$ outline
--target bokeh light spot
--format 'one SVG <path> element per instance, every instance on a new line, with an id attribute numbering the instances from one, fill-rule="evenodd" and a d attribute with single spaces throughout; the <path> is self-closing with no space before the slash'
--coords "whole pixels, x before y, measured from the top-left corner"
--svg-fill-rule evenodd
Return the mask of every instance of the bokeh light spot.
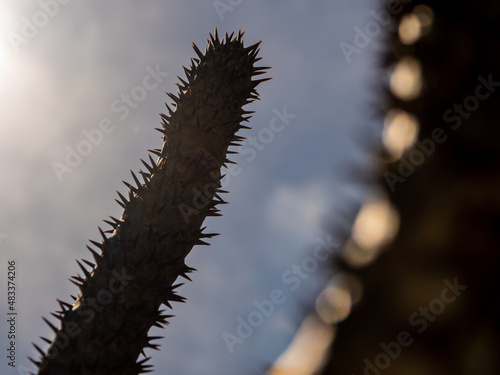
<path id="1" fill-rule="evenodd" d="M 393 94 L 402 100 L 409 101 L 415 99 L 419 96 L 422 87 L 421 66 L 419 62 L 413 58 L 407 57 L 403 57 L 396 65 L 390 77 L 390 88 Z"/>
<path id="2" fill-rule="evenodd" d="M 399 38 L 403 44 L 408 45 L 415 43 L 421 36 L 421 26 L 420 21 L 417 15 L 413 13 L 403 16 L 399 25 Z"/>
<path id="3" fill-rule="evenodd" d="M 393 239 L 399 227 L 399 216 L 395 210 L 386 199 L 380 198 L 366 203 L 358 214 L 354 223 L 352 237 L 355 242 L 364 249 L 376 251 L 382 246 L 386 244 Z"/>
<path id="4" fill-rule="evenodd" d="M 391 109 L 387 114 L 384 121 L 384 127 L 382 135 L 382 141 L 388 152 L 396 159 L 402 156 L 405 150 L 412 146 L 414 143 L 418 134 L 419 126 L 418 120 L 412 115 L 402 110 L 396 109 Z"/>

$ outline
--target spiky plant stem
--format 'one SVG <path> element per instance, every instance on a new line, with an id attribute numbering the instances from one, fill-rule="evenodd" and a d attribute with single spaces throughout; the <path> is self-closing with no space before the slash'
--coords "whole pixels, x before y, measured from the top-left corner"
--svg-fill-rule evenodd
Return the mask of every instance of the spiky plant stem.
<path id="1" fill-rule="evenodd" d="M 36 346 L 42 358 L 35 362 L 39 368 L 39 374 L 80 374 L 133 375 L 148 371 L 147 358 L 137 361 L 144 348 L 157 348 L 148 332 L 152 326 L 162 327 L 168 318 L 159 307 L 163 304 L 171 308 L 169 301 L 183 301 L 182 297 L 175 294 L 173 284 L 178 276 L 185 276 L 191 270 L 183 261 L 194 245 L 206 243 L 202 240 L 213 235 L 202 233 L 201 225 L 207 216 L 219 216 L 217 205 L 225 202 L 219 197 L 221 182 L 221 166 L 225 165 L 229 146 L 235 146 L 242 138 L 235 134 L 251 116 L 241 108 L 258 97 L 254 87 L 266 79 L 252 80 L 252 76 L 264 73 L 265 67 L 255 67 L 260 42 L 244 48 L 241 30 L 236 37 L 225 35 L 221 42 L 215 30 L 204 53 L 192 44 L 199 58 L 193 60 L 190 69 L 185 68 L 187 83 L 181 79 L 178 96 L 169 94 L 177 106 L 173 112 L 168 106 L 169 115 L 163 115 L 163 148 L 151 152 L 158 156 L 156 163 L 150 155 L 150 163 L 143 162 L 148 172 L 140 171 L 145 183 L 140 182 L 134 174 L 135 185 L 124 183 L 130 188 L 128 200 L 120 194 L 119 204 L 124 208 L 121 218 L 106 222 L 114 228 L 109 239 L 101 229 L 102 243 L 91 241 L 99 252 L 89 247 L 96 264 L 83 261 L 93 269 L 88 270 L 79 262 L 84 275 L 73 277 L 73 281 L 81 290 L 73 305 L 60 301 L 61 311 L 53 315 L 61 321 L 59 329 L 47 321 L 54 331 L 56 337 L 51 341 L 43 339 L 51 345 L 45 353 Z"/>

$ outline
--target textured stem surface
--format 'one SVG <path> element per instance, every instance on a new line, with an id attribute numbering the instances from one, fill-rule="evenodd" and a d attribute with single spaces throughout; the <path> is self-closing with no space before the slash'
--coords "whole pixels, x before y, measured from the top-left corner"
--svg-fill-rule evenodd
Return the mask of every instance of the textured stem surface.
<path id="1" fill-rule="evenodd" d="M 132 172 L 135 185 L 124 183 L 130 188 L 128 199 L 120 195 L 119 203 L 124 209 L 121 219 L 106 222 L 112 226 L 110 238 L 101 230 L 103 242 L 90 241 L 97 249 L 89 248 L 96 263 L 84 262 L 93 269 L 88 270 L 78 261 L 84 275 L 73 277 L 73 282 L 81 289 L 73 305 L 60 301 L 61 311 L 53 315 L 61 321 L 59 329 L 47 321 L 56 334 L 52 341 L 44 339 L 50 345 L 46 354 L 35 345 L 42 358 L 35 362 L 39 368 L 39 374 L 137 374 L 148 371 L 147 359 L 137 360 L 145 348 L 157 348 L 148 332 L 151 327 L 167 324 L 161 305 L 170 306 L 169 301 L 182 301 L 183 298 L 174 293 L 174 283 L 178 276 L 185 276 L 191 269 L 183 261 L 194 245 L 206 243 L 202 240 L 214 234 L 203 234 L 201 226 L 206 216 L 219 216 L 216 204 L 224 203 L 218 194 L 222 193 L 220 168 L 227 162 L 228 147 L 237 145 L 242 138 L 235 135 L 238 130 L 246 127 L 240 124 L 251 116 L 242 107 L 257 98 L 255 87 L 266 79 L 252 80 L 252 76 L 265 73 L 266 67 L 254 67 L 260 42 L 244 48 L 241 30 L 236 37 L 226 35 L 220 42 L 216 30 L 203 54 L 193 43 L 198 58 L 192 60 L 190 69 L 185 68 L 187 82 L 181 79 L 178 96 L 169 94 L 175 103 L 176 109 L 163 116 L 163 148 L 150 151 L 158 157 L 155 162 L 151 156 L 145 172 L 140 171 L 144 182 L 140 182 Z"/>

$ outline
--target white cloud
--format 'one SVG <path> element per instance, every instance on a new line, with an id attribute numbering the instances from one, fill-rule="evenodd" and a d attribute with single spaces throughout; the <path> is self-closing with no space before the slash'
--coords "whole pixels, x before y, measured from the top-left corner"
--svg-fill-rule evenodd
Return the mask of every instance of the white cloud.
<path id="1" fill-rule="evenodd" d="M 325 216 L 329 209 L 330 205 L 328 204 L 330 196 L 326 185 L 319 182 L 310 182 L 304 185 L 300 186 L 283 185 L 277 188 L 271 196 L 267 209 L 266 218 L 270 226 L 289 235 L 293 238 L 302 239 L 308 242 L 321 231 Z"/>

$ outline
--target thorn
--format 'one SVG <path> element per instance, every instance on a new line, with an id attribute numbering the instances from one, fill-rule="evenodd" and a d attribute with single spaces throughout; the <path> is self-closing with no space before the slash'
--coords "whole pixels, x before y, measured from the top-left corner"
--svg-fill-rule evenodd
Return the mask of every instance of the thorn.
<path id="1" fill-rule="evenodd" d="M 254 66 L 253 71 L 257 71 L 266 70 L 272 69 L 272 67 L 264 67 L 260 66 L 262 67 L 255 67 Z"/>
<path id="2" fill-rule="evenodd" d="M 115 200 L 124 210 L 126 208 L 124 204 L 120 201 L 116 199 Z"/>
<path id="3" fill-rule="evenodd" d="M 184 272 L 191 273 L 195 271 L 197 271 L 197 269 L 190 267 L 186 265 L 184 265 L 183 270 L 184 268 Z"/>
<path id="4" fill-rule="evenodd" d="M 116 224 L 120 224 L 121 222 L 121 220 L 114 217 L 113 216 L 109 216 Z"/>
<path id="5" fill-rule="evenodd" d="M 46 318 L 42 317 L 42 318 L 45 322 L 54 332 L 55 333 L 57 334 L 58 333 L 58 329 L 51 323 Z"/>
<path id="6" fill-rule="evenodd" d="M 171 117 L 163 113 L 160 113 L 160 116 L 163 120 L 163 124 L 164 126 L 168 124 L 171 118 Z"/>
<path id="7" fill-rule="evenodd" d="M 68 303 L 61 300 L 57 299 L 57 301 L 60 305 L 63 310 L 66 308 L 71 310 L 72 309 L 72 305 Z"/>
<path id="8" fill-rule="evenodd" d="M 243 49 L 249 54 L 254 53 L 258 48 L 262 40 L 258 42 Z"/>
<path id="9" fill-rule="evenodd" d="M 89 240 L 92 244 L 102 250 L 103 245 L 101 245 L 103 244 L 96 241 L 90 240 Z"/>
<path id="10" fill-rule="evenodd" d="M 109 240 L 106 236 L 102 229 L 98 226 L 98 229 L 103 239 L 103 242 L 106 244 L 108 244 Z"/>
<path id="11" fill-rule="evenodd" d="M 178 86 L 179 99 L 182 94 L 183 96 L 184 91 L 188 90 L 187 89 L 187 86 L 184 86 L 178 83 L 176 83 L 177 88 Z"/>
<path id="12" fill-rule="evenodd" d="M 160 151 L 154 150 L 147 150 L 147 151 L 156 155 L 160 157 L 162 156 Z"/>
<path id="13" fill-rule="evenodd" d="M 212 238 L 220 235 L 220 233 L 201 233 L 200 236 L 200 238 Z"/>
<path id="14" fill-rule="evenodd" d="M 147 169 L 148 169 L 149 173 L 153 174 L 155 172 L 155 168 L 151 166 L 146 162 L 142 159 L 140 159 L 140 160 Z"/>
<path id="15" fill-rule="evenodd" d="M 45 355 L 45 354 L 41 349 L 39 346 L 32 342 L 32 344 L 35 348 L 40 354 L 43 358 Z M 50 344 L 50 341 L 49 342 Z"/>
<path id="16" fill-rule="evenodd" d="M 130 170 L 130 172 L 137 186 L 137 188 L 140 188 L 142 184 L 141 184 L 139 180 L 132 170 Z"/>
<path id="17" fill-rule="evenodd" d="M 61 316 L 54 313 L 50 313 L 52 316 L 59 320 L 61 320 L 64 318 L 62 317 Z"/>
<path id="18" fill-rule="evenodd" d="M 241 29 L 239 29 L 238 36 L 238 40 L 241 41 L 242 41 L 242 38 L 245 33 L 245 31 L 241 31 Z"/>
<path id="19" fill-rule="evenodd" d="M 28 356 L 28 360 L 30 360 L 33 364 L 39 368 L 41 368 L 39 367 L 43 364 L 42 363 L 41 361 L 35 361 L 33 358 L 29 357 Z"/>
<path id="20" fill-rule="evenodd" d="M 122 183 L 125 184 L 126 187 L 132 191 L 136 191 L 138 189 L 132 185 L 131 184 L 127 182 L 122 180 Z M 111 222 L 104 220 L 103 221 L 109 224 Z M 111 223 L 110 225 L 112 225 Z"/>
<path id="21" fill-rule="evenodd" d="M 87 249 L 91 252 L 94 259 L 97 265 L 100 265 L 101 257 L 98 253 L 87 245 Z"/>
<path id="22" fill-rule="evenodd" d="M 170 288 L 171 291 L 173 291 L 173 290 L 178 288 L 184 285 L 184 283 L 180 283 L 178 284 L 172 285 Z"/>
<path id="23" fill-rule="evenodd" d="M 150 359 L 150 357 L 146 357 L 146 358 L 136 363 L 136 367 L 137 365 L 139 368 L 139 373 L 146 373 L 151 372 L 153 371 L 149 369 L 153 366 L 151 365 L 145 365 L 144 363 Z"/>
<path id="24" fill-rule="evenodd" d="M 151 325 L 154 326 L 158 328 L 162 329 L 166 328 L 160 323 L 156 322 Z"/>
<path id="25" fill-rule="evenodd" d="M 148 157 L 149 155 L 150 164 L 153 169 L 153 172 L 157 170 L 156 169 L 159 167 L 156 164 L 156 163 L 153 159 L 149 153 Z"/>
<path id="26" fill-rule="evenodd" d="M 252 73 L 252 76 L 263 75 L 261 74 L 266 74 L 269 72 L 265 71 L 255 71 L 255 69 Z"/>
<path id="27" fill-rule="evenodd" d="M 83 259 L 81 260 L 89 266 L 89 267 L 94 268 L 95 266 L 95 264 L 87 260 Z"/>
<path id="28" fill-rule="evenodd" d="M 195 69 L 197 68 L 197 64 L 198 64 L 200 60 L 195 58 L 196 59 L 190 58 L 191 65 L 191 69 Z"/>
<path id="29" fill-rule="evenodd" d="M 75 276 L 71 276 L 72 279 L 83 282 L 84 281 L 86 281 L 78 274 Z"/>
<path id="30" fill-rule="evenodd" d="M 51 341 L 48 339 L 41 336 L 39 336 L 40 339 L 49 344 L 51 344 Z"/>
<path id="31" fill-rule="evenodd" d="M 209 210 L 207 214 L 207 216 L 217 217 L 222 216 L 224 216 L 218 212 L 220 211 L 218 210 L 214 209 L 216 210 Z"/>
<path id="32" fill-rule="evenodd" d="M 139 172 L 144 181 L 144 185 L 145 183 L 146 185 L 150 182 L 149 180 L 150 174 L 147 173 L 141 170 Z"/>
<path id="33" fill-rule="evenodd" d="M 171 93 L 167 93 L 168 96 L 176 103 L 178 103 L 179 99 L 179 98 L 175 96 L 175 95 Z"/>
<path id="34" fill-rule="evenodd" d="M 143 364 L 151 358 L 149 357 L 147 357 L 142 360 L 136 363 L 139 365 L 142 365 Z"/>
<path id="35" fill-rule="evenodd" d="M 214 35 L 212 35 L 212 33 L 209 34 L 211 41 L 214 47 L 220 45 L 219 40 L 217 28 L 215 27 Z"/>
<path id="36" fill-rule="evenodd" d="M 181 273 L 178 275 L 186 279 L 191 282 L 192 282 L 192 279 L 187 276 L 186 273 Z"/>
<path id="37" fill-rule="evenodd" d="M 80 283 L 79 283 L 74 280 L 70 279 L 68 279 L 69 281 L 79 288 L 80 288 L 84 285 Z"/>
<path id="38" fill-rule="evenodd" d="M 195 43 L 193 43 L 193 48 L 195 51 L 197 55 L 200 59 L 204 57 L 203 53 L 201 52 Z"/>
<path id="39" fill-rule="evenodd" d="M 170 104 L 165 103 L 166 106 L 170 116 L 172 116 L 174 112 L 172 110 L 169 105 Z"/>
<path id="40" fill-rule="evenodd" d="M 86 278 L 89 278 L 91 275 L 90 274 L 80 262 L 79 260 L 76 260 L 77 263 L 82 270 Z"/>
<path id="41" fill-rule="evenodd" d="M 192 74 L 191 70 L 190 70 L 187 68 L 183 66 L 184 71 L 186 76 L 191 83 L 192 80 Z"/>
<path id="42" fill-rule="evenodd" d="M 117 190 L 118 195 L 124 204 L 125 206 L 128 202 L 127 199 L 119 192 Z"/>
<path id="43" fill-rule="evenodd" d="M 252 80 L 251 83 L 251 87 L 253 88 L 257 86 L 259 84 L 263 82 L 268 81 L 273 79 L 273 77 L 267 77 L 269 78 L 264 78 L 256 80 Z"/>
<path id="44" fill-rule="evenodd" d="M 188 82 L 184 81 L 181 77 L 177 76 L 177 77 L 181 82 L 185 88 L 187 88 L 189 84 Z"/>
<path id="45" fill-rule="evenodd" d="M 215 194 L 214 198 L 219 199 L 217 200 L 214 199 L 213 202 L 215 203 L 214 206 L 215 208 L 215 205 L 224 204 L 228 204 L 228 202 L 223 200 L 218 194 Z"/>
<path id="46" fill-rule="evenodd" d="M 204 241 L 200 239 L 197 239 L 194 244 L 195 245 L 203 245 L 210 246 L 211 244 Z"/>
<path id="47" fill-rule="evenodd" d="M 158 349 L 160 345 L 158 344 L 151 344 L 151 341 L 158 340 L 160 340 L 164 338 L 165 337 L 159 336 L 151 336 L 147 337 L 147 343 L 148 347 L 153 348 L 151 349 L 160 350 Z"/>

